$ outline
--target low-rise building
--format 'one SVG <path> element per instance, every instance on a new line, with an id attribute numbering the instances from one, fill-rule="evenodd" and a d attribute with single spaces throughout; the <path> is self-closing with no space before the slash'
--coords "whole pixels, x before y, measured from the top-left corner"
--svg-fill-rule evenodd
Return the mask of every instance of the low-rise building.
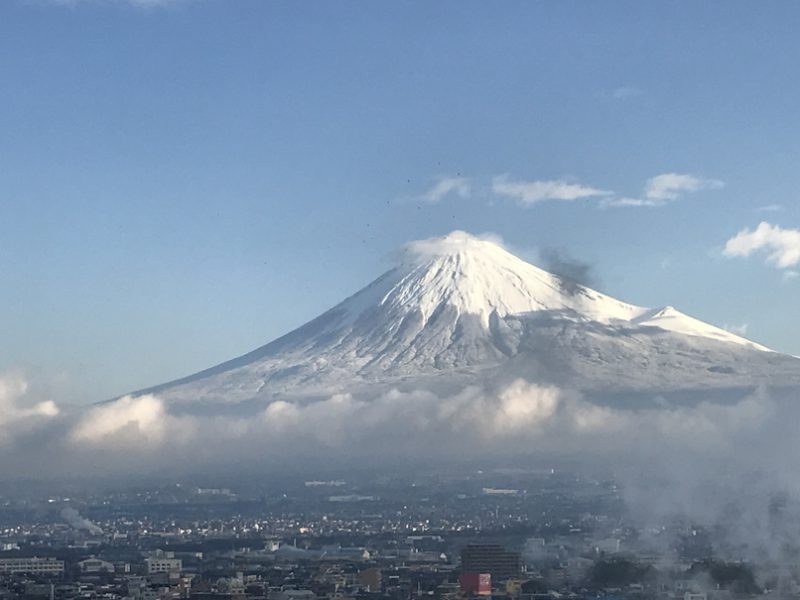
<path id="1" fill-rule="evenodd" d="M 0 574 L 23 574 L 62 575 L 64 572 L 64 561 L 53 558 L 25 557 L 27 558 L 0 558 Z"/>

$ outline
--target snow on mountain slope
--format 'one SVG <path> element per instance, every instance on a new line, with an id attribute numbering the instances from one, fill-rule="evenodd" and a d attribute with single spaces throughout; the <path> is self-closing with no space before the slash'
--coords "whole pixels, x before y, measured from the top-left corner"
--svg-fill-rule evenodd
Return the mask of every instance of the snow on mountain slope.
<path id="1" fill-rule="evenodd" d="M 751 341 L 725 330 L 703 322 L 687 315 L 670 306 L 664 308 L 647 311 L 632 321 L 642 326 L 652 326 L 674 332 L 717 340 L 724 342 L 737 344 L 764 351 L 771 351 L 764 346 Z"/>
<path id="2" fill-rule="evenodd" d="M 568 293 L 561 279 L 514 256 L 495 243 L 458 231 L 441 238 L 411 243 L 406 247 L 401 265 L 376 282 L 341 305 L 353 319 L 378 306 L 390 312 L 419 312 L 424 325 L 443 306 L 449 306 L 459 313 L 478 316 L 483 327 L 488 327 L 491 314 L 499 316 L 544 310 L 570 310 L 582 317 L 605 322 L 611 319 L 629 319 L 642 313 L 642 309 L 578 285 L 573 293 Z"/>
<path id="3" fill-rule="evenodd" d="M 409 385 L 422 380 L 469 382 L 485 377 L 500 377 L 506 369 L 526 378 L 569 383 L 577 387 L 646 387 L 719 386 L 778 378 L 799 371 L 800 361 L 767 351 L 765 347 L 683 314 L 670 307 L 653 310 L 632 305 L 553 275 L 512 255 L 496 243 L 458 231 L 441 238 L 414 242 L 405 247 L 398 265 L 354 295 L 302 327 L 246 355 L 191 376 L 153 389 L 176 403 L 203 401 L 234 402 L 285 395 L 322 394 L 335 390 L 349 391 L 367 385 Z"/>

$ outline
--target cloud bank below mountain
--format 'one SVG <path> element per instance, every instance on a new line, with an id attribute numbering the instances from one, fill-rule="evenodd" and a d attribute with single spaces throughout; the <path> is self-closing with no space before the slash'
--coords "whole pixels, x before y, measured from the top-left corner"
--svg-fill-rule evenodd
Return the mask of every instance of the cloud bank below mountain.
<path id="1" fill-rule="evenodd" d="M 763 389 L 717 401 L 652 398 L 626 407 L 597 403 L 572 390 L 515 380 L 494 389 L 470 385 L 456 394 L 440 395 L 430 390 L 389 391 L 366 399 L 340 393 L 301 402 L 273 401 L 246 416 L 174 409 L 157 395 L 130 396 L 79 410 L 61 410 L 53 403 L 25 398 L 25 382 L 16 375 L 1 376 L 0 448 L 3 452 L 2 475 L 42 478 L 66 476 L 154 475 L 187 476 L 193 473 L 233 473 L 255 469 L 265 474 L 310 469 L 315 472 L 428 466 L 506 464 L 568 463 L 601 473 L 611 473 L 620 482 L 631 514 L 643 524 L 679 514 L 709 528 L 738 515 L 736 526 L 725 529 L 725 545 L 750 552 L 780 551 L 776 538 L 800 531 L 800 444 L 792 428 L 800 415 L 796 395 L 773 396 Z M 797 511 L 784 510 L 780 531 L 775 531 L 773 506 L 777 497 L 788 498 Z"/>
<path id="2" fill-rule="evenodd" d="M 647 462 L 662 456 L 678 457 L 691 453 L 702 459 L 735 459 L 738 464 L 757 466 L 764 460 L 777 468 L 791 457 L 792 436 L 777 435 L 800 411 L 792 402 L 774 398 L 764 390 L 730 397 L 723 402 L 706 400 L 686 402 L 653 398 L 626 406 L 613 406 L 588 399 L 576 391 L 517 380 L 495 388 L 468 386 L 455 394 L 440 395 L 431 390 L 389 391 L 370 398 L 341 394 L 295 402 L 276 400 L 243 414 L 174 409 L 157 395 L 127 396 L 100 405 L 62 411 L 51 401 L 24 400 L 25 382 L 16 375 L 4 375 L 1 380 L 0 438 L 7 458 L 17 450 L 29 448 L 31 438 L 47 437 L 39 450 L 55 452 L 63 459 L 89 452 L 95 454 L 94 467 L 153 469 L 163 467 L 202 468 L 206 461 L 222 463 L 246 452 L 254 462 L 283 463 L 292 459 L 325 462 L 336 456 L 349 457 L 366 453 L 378 460 L 403 456 L 410 460 L 526 456 L 574 456 L 629 462 L 632 451 Z M 14 461 L 3 461 L 6 472 Z"/>

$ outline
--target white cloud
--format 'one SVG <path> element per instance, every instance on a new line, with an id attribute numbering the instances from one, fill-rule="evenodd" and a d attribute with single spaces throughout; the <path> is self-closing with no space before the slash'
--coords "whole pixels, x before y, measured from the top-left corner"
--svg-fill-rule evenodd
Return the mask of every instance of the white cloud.
<path id="1" fill-rule="evenodd" d="M 575 392 L 519 379 L 495 390 L 473 385 L 451 394 L 442 395 L 423 389 L 409 391 L 391 390 L 368 398 L 338 393 L 325 398 L 295 402 L 278 400 L 251 415 L 216 416 L 199 412 L 174 411 L 158 396 L 124 397 L 116 401 L 88 408 L 67 431 L 63 454 L 91 452 L 96 461 L 107 461 L 111 470 L 127 460 L 157 469 L 174 464 L 203 465 L 205 460 L 223 462 L 246 456 L 251 461 L 309 460 L 317 464 L 372 448 L 372 460 L 392 460 L 394 449 L 403 446 L 406 459 L 437 456 L 440 460 L 473 455 L 498 456 L 523 453 L 588 451 L 599 458 L 628 455 L 631 446 L 639 447 L 643 440 L 652 440 L 652 455 L 680 448 L 725 456 L 731 449 L 732 438 L 739 430 L 758 427 L 772 408 L 758 397 L 729 405 L 702 403 L 687 407 L 632 409 L 594 404 Z M 216 443 L 210 447 L 206 440 L 214 439 Z"/>
<path id="2" fill-rule="evenodd" d="M 431 258 L 463 250 L 474 249 L 480 249 L 485 246 L 484 242 L 490 242 L 499 246 L 506 247 L 502 237 L 492 232 L 488 232 L 474 235 L 461 230 L 454 230 L 445 236 L 413 241 L 405 244 L 396 260 L 401 263 L 406 264 L 417 265 L 427 261 Z"/>
<path id="3" fill-rule="evenodd" d="M 679 199 L 686 194 L 709 189 L 718 189 L 723 187 L 724 183 L 720 180 L 704 178 L 688 174 L 664 173 L 653 177 L 647 180 L 641 197 L 631 197 L 619 196 L 601 199 L 600 208 L 659 207 Z"/>
<path id="4" fill-rule="evenodd" d="M 144 8 L 148 8 L 164 6 L 176 4 L 184 0 L 125 0 L 131 5 Z"/>
<path id="5" fill-rule="evenodd" d="M 663 205 L 663 202 L 647 199 L 624 197 L 616 197 L 601 200 L 600 204 L 601 208 L 628 207 L 654 207 Z"/>
<path id="6" fill-rule="evenodd" d="M 193 0 L 41 0 L 44 2 L 49 2 L 56 5 L 71 7 L 82 5 L 88 5 L 92 4 L 100 6 L 105 5 L 115 5 L 126 4 L 138 8 L 146 9 L 163 7 L 186 3 Z"/>
<path id="7" fill-rule="evenodd" d="M 783 205 L 779 204 L 771 204 L 762 206 L 756 208 L 756 212 L 779 212 L 784 210 Z"/>
<path id="8" fill-rule="evenodd" d="M 615 88 L 602 89 L 595 94 L 596 97 L 604 100 L 625 101 L 638 97 L 644 94 L 644 91 L 639 87 L 632 85 L 623 85 Z"/>
<path id="9" fill-rule="evenodd" d="M 725 186 L 722 181 L 700 177 L 688 174 L 664 173 L 648 179 L 640 197 L 634 197 L 618 195 L 612 191 L 563 180 L 513 180 L 506 174 L 493 177 L 492 190 L 495 194 L 515 199 L 520 205 L 528 206 L 541 202 L 553 200 L 570 201 L 589 198 L 598 199 L 598 207 L 606 208 L 659 207 L 676 200 L 686 194 L 708 189 L 717 189 Z"/>
<path id="10" fill-rule="evenodd" d="M 416 199 L 430 203 L 437 203 L 446 197 L 453 195 L 462 198 L 468 198 L 471 193 L 471 186 L 468 179 L 460 176 L 440 176 L 432 186 Z"/>
<path id="11" fill-rule="evenodd" d="M 28 384 L 26 379 L 18 374 L 5 374 L 0 377 L 0 426 L 7 425 L 24 418 L 33 417 L 51 417 L 58 414 L 59 410 L 55 403 L 49 400 L 36 402 L 27 400 Z"/>
<path id="12" fill-rule="evenodd" d="M 21 374 L 15 373 L 0 374 L 0 443 L 6 442 L 40 424 L 57 416 L 60 412 L 58 407 L 52 400 L 39 400 L 30 398 L 28 381 Z"/>
<path id="13" fill-rule="evenodd" d="M 323 400 L 300 404 L 279 400 L 270 404 L 262 414 L 260 426 L 268 431 L 272 440 L 279 443 L 283 440 L 343 449 L 354 444 L 366 444 L 371 439 L 387 441 L 390 436 L 413 436 L 419 449 L 437 448 L 443 452 L 460 446 L 461 439 L 481 440 L 487 450 L 498 439 L 536 436 L 539 427 L 554 419 L 562 402 L 571 397 L 569 393 L 551 386 L 541 386 L 518 379 L 493 395 L 478 387 L 468 387 L 455 394 L 443 397 L 426 390 L 403 392 L 395 389 L 370 399 L 357 399 L 349 394 L 337 394 Z M 397 422 L 405 424 L 402 432 L 395 432 Z"/>
<path id="14" fill-rule="evenodd" d="M 643 94 L 642 90 L 634 86 L 622 86 L 615 89 L 611 92 L 611 98 L 618 100 L 625 100 L 639 96 Z"/>
<path id="15" fill-rule="evenodd" d="M 94 407 L 82 418 L 71 432 L 70 437 L 72 442 L 93 444 L 119 441 L 126 433 L 135 437 L 142 437 L 154 443 L 162 440 L 166 422 L 166 412 L 161 400 L 153 395 L 145 395 L 140 397 L 126 396 L 115 401 Z"/>
<path id="16" fill-rule="evenodd" d="M 684 194 L 698 191 L 706 189 L 718 189 L 724 186 L 723 182 L 718 180 L 703 178 L 688 174 L 667 173 L 656 176 L 649 179 L 646 183 L 644 191 L 645 199 L 661 202 L 674 201 Z"/>
<path id="17" fill-rule="evenodd" d="M 785 282 L 789 282 L 794 280 L 800 277 L 800 272 L 792 270 L 787 270 L 782 275 L 782 280 Z"/>
<path id="18" fill-rule="evenodd" d="M 492 191 L 496 194 L 515 199 L 520 205 L 529 206 L 541 202 L 554 200 L 563 201 L 572 201 L 580 199 L 614 195 L 613 192 L 563 180 L 535 180 L 531 181 L 513 180 L 506 174 L 494 177 L 492 183 Z"/>
<path id="19" fill-rule="evenodd" d="M 762 221 L 754 230 L 744 229 L 727 241 L 723 253 L 726 257 L 748 257 L 757 252 L 766 252 L 766 262 L 780 269 L 788 269 L 800 265 L 800 229 L 786 229 Z"/>
<path id="20" fill-rule="evenodd" d="M 800 442 L 794 432 L 800 409 L 794 395 L 772 398 L 761 392 L 745 397 L 734 393 L 723 402 L 653 399 L 643 394 L 639 402 L 616 405 L 607 398 L 597 405 L 577 392 L 520 380 L 498 387 L 471 386 L 442 395 L 427 389 L 387 391 L 373 395 L 336 394 L 320 399 L 276 400 L 264 407 L 225 405 L 224 415 L 189 405 L 175 406 L 154 395 L 125 398 L 81 409 L 74 415 L 59 415 L 56 425 L 17 446 L 3 446 L 2 471 L 41 476 L 80 473 L 186 472 L 231 473 L 246 467 L 293 469 L 303 465 L 334 469 L 353 464 L 448 464 L 450 460 L 534 457 L 557 461 L 561 457 L 579 457 L 585 467 L 613 468 L 633 518 L 686 514 L 699 524 L 713 525 L 730 513 L 732 503 L 754 518 L 767 513 L 774 490 L 787 490 L 800 497 L 796 457 L 800 455 Z M 20 402 L 28 387 L 19 377 L 0 378 L 0 410 L 16 414 L 33 408 L 33 414 L 48 415 L 54 411 L 40 404 Z M 715 529 L 748 542 L 754 552 L 781 547 L 761 523 Z M 732 493 L 745 488 L 750 494 Z M 758 481 L 747 478 L 758 472 Z"/>

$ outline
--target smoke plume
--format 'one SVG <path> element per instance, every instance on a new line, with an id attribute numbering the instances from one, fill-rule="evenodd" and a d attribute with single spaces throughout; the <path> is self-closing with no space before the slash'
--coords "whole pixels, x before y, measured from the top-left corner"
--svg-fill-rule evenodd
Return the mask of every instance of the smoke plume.
<path id="1" fill-rule="evenodd" d="M 570 296 L 578 293 L 581 286 L 595 288 L 597 284 L 592 265 L 582 261 L 572 256 L 564 249 L 546 248 L 540 252 L 544 268 L 559 277 L 562 291 Z"/>

